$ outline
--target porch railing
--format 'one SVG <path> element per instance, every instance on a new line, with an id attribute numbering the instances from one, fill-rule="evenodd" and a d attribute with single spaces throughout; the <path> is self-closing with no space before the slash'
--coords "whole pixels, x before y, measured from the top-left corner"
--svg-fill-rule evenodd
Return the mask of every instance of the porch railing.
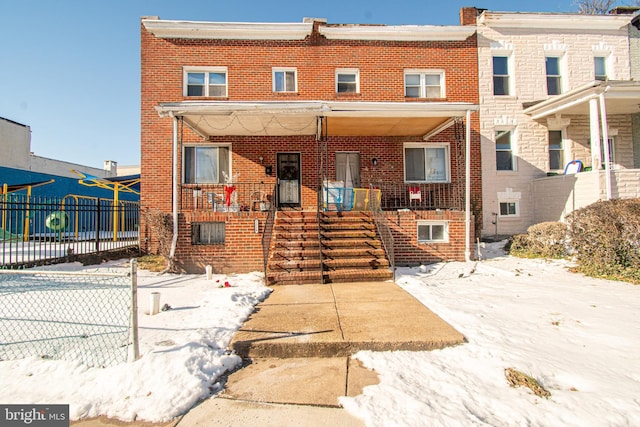
<path id="1" fill-rule="evenodd" d="M 271 184 L 259 183 L 234 183 L 232 184 L 183 184 L 181 188 L 181 205 L 183 211 L 205 211 L 228 212 L 255 211 L 261 211 L 265 212 L 270 210 L 271 203 L 275 198 L 275 193 L 271 187 Z"/>
<path id="2" fill-rule="evenodd" d="M 387 255 L 393 275 L 393 280 L 395 283 L 395 262 L 394 243 L 394 239 L 385 214 L 381 209 L 376 208 L 376 204 L 371 203 L 369 211 L 373 216 L 378 233 L 382 241 L 384 249 Z M 374 192 L 374 189 L 370 187 L 370 192 Z"/>
<path id="3" fill-rule="evenodd" d="M 381 193 L 381 200 L 380 202 L 382 210 L 413 209 L 420 210 L 443 209 L 464 209 L 464 187 L 461 191 L 456 184 L 447 183 L 439 184 L 384 183 L 381 184 L 373 184 L 372 188 L 380 189 Z"/>

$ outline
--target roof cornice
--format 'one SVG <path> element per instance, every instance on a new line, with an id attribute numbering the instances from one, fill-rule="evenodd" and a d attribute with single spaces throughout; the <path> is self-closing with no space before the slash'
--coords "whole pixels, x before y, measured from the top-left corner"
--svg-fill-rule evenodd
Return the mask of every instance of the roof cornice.
<path id="1" fill-rule="evenodd" d="M 145 28 L 156 37 L 163 38 L 206 39 L 264 40 L 302 40 L 312 33 L 313 23 L 263 23 L 241 22 L 215 22 L 193 21 L 183 21 L 148 19 L 143 18 L 141 21 Z"/>
<path id="2" fill-rule="evenodd" d="M 555 13 L 533 13 L 511 12 L 496 12 L 484 11 L 478 18 L 477 24 L 495 28 L 517 28 L 540 29 L 559 29 L 582 30 L 606 30 L 613 31 L 618 30 L 629 24 L 634 16 L 630 15 L 593 15 L 577 14 Z"/>
<path id="3" fill-rule="evenodd" d="M 352 40 L 373 40 L 396 41 L 458 41 L 465 40 L 476 32 L 476 26 L 423 26 L 411 25 L 395 26 L 351 25 L 326 26 L 319 26 L 319 33 L 329 39 Z"/>

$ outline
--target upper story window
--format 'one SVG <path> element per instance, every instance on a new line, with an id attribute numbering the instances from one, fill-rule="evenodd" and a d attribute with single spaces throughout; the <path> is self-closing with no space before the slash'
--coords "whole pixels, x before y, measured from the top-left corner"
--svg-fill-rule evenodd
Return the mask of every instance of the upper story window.
<path id="1" fill-rule="evenodd" d="M 508 130 L 499 130 L 495 132 L 496 150 L 496 169 L 499 171 L 513 171 L 514 169 L 513 149 L 512 138 L 512 131 Z"/>
<path id="2" fill-rule="evenodd" d="M 213 97 L 227 97 L 227 71 L 226 67 L 201 68 L 202 67 L 184 67 L 183 88 L 183 96 L 190 96 Z"/>
<path id="3" fill-rule="evenodd" d="M 506 56 L 493 56 L 493 81 L 494 95 L 509 95 L 510 91 L 509 64 L 508 66 L 509 58 Z"/>
<path id="4" fill-rule="evenodd" d="M 359 69 L 336 69 L 336 93 L 359 93 Z"/>
<path id="5" fill-rule="evenodd" d="M 445 98 L 444 79 L 444 71 L 440 70 L 405 70 L 405 97 L 414 98 Z"/>
<path id="6" fill-rule="evenodd" d="M 405 182 L 426 183 L 442 183 L 450 181 L 450 157 L 448 144 L 428 144 L 406 143 L 404 149 L 405 177 Z"/>
<path id="7" fill-rule="evenodd" d="M 562 130 L 549 130 L 548 134 L 549 146 L 549 166 L 550 170 L 560 170 L 564 168 L 564 152 Z"/>
<path id="8" fill-rule="evenodd" d="M 607 58 L 603 56 L 595 56 L 594 59 L 594 74 L 596 80 L 603 80 L 603 81 L 608 79 L 607 73 L 606 60 Z"/>
<path id="9" fill-rule="evenodd" d="M 273 74 L 273 92 L 297 92 L 297 72 L 296 68 L 273 68 L 272 72 Z"/>
<path id="10" fill-rule="evenodd" d="M 212 184 L 225 182 L 224 175 L 230 176 L 230 151 L 228 146 L 185 146 L 183 151 L 184 175 L 184 183 L 189 184 Z"/>
<path id="11" fill-rule="evenodd" d="M 547 90 L 548 95 L 558 95 L 562 93 L 561 70 L 560 57 L 545 57 L 546 68 L 546 72 Z"/>

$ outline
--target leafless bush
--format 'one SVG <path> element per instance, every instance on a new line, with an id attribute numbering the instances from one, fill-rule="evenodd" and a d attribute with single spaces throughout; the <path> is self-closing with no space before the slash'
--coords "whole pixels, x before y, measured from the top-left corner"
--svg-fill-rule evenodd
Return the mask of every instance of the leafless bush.
<path id="1" fill-rule="evenodd" d="M 574 250 L 579 270 L 587 275 L 631 281 L 635 283 L 640 283 L 640 199 L 601 201 L 574 212 L 569 219 L 569 233 Z"/>
<path id="2" fill-rule="evenodd" d="M 547 258 L 561 258 L 567 256 L 567 229 L 565 224 L 558 222 L 544 222 L 530 226 L 525 234 L 520 234 L 512 236 L 505 249 L 511 254 L 518 256 L 532 258 L 540 257 Z"/>
<path id="3" fill-rule="evenodd" d="M 173 233 L 173 222 L 172 217 L 170 214 L 154 209 L 149 209 L 142 214 L 152 243 L 151 247 L 157 249 L 151 251 L 157 254 L 162 255 L 167 261 L 169 258 Z"/>

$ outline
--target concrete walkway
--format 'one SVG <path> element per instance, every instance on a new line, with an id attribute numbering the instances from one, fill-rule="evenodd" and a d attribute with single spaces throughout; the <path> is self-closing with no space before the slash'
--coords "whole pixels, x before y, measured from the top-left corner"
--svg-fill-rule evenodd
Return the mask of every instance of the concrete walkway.
<path id="1" fill-rule="evenodd" d="M 235 335 L 230 346 L 247 361 L 247 366 L 229 375 L 223 394 L 206 400 L 181 417 L 168 423 L 122 423 L 104 418 L 74 422 L 74 426 L 92 427 L 105 426 L 227 426 L 324 426 L 328 425 L 363 426 L 363 422 L 340 408 L 339 400 L 340 396 L 357 396 L 364 387 L 378 382 L 376 373 L 367 369 L 349 356 L 361 350 L 387 351 L 392 350 L 422 351 L 442 348 L 463 343 L 464 337 L 409 294 L 392 282 L 362 282 L 322 285 L 300 285 L 276 286 L 270 296 L 257 306 L 256 310 Z"/>

